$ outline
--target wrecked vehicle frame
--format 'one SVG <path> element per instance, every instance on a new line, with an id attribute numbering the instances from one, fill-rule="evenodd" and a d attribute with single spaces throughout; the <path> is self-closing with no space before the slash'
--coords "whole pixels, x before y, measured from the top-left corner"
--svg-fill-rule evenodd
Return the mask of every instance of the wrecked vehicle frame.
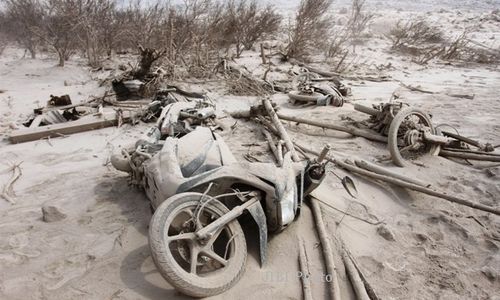
<path id="1" fill-rule="evenodd" d="M 238 221 L 253 219 L 258 227 L 260 261 L 262 266 L 266 260 L 268 232 L 278 232 L 284 229 L 298 217 L 304 197 L 320 184 L 325 174 L 325 165 L 314 161 L 292 162 L 291 152 L 285 153 L 282 167 L 277 167 L 274 163 L 238 162 L 221 136 L 206 127 L 200 126 L 185 135 L 171 136 L 165 127 L 165 120 L 173 117 L 166 112 L 151 130 L 130 149 L 124 149 L 112 157 L 112 164 L 119 170 L 130 173 L 133 183 L 143 188 L 155 212 L 150 223 L 149 242 L 153 259 L 162 276 L 179 291 L 190 296 L 203 297 L 219 294 L 233 286 L 243 274 L 247 254 L 245 237 Z M 179 115 L 179 110 L 169 110 Z"/>

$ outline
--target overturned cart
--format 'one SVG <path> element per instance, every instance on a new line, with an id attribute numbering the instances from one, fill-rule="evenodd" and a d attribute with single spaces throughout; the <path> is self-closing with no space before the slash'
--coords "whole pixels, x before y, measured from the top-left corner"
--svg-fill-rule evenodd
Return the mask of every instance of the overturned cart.
<path id="1" fill-rule="evenodd" d="M 271 163 L 245 163 L 237 161 L 221 137 L 208 128 L 200 126 L 179 138 L 162 134 L 158 128 L 153 128 L 146 138 L 139 140 L 133 150 L 126 150 L 112 158 L 113 165 L 118 169 L 129 172 L 134 182 L 143 187 L 155 210 L 149 229 L 149 242 L 153 259 L 162 276 L 173 286 L 181 292 L 194 297 L 203 297 L 219 294 L 233 286 L 242 275 L 245 267 L 247 252 L 245 237 L 239 220 L 254 220 L 259 230 L 261 265 L 266 261 L 267 233 L 283 230 L 298 216 L 304 196 L 319 185 L 325 174 L 324 165 L 316 162 L 292 162 L 290 152 L 285 155 L 283 165 L 278 167 Z"/>

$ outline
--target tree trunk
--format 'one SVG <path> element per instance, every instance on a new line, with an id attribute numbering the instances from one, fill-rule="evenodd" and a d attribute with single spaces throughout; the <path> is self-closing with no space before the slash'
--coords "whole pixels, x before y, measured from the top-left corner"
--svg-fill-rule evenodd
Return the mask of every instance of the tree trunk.
<path id="1" fill-rule="evenodd" d="M 65 63 L 65 55 L 63 53 L 59 52 L 58 51 L 59 61 L 58 66 L 63 67 L 64 67 Z"/>
<path id="2" fill-rule="evenodd" d="M 32 59 L 36 59 L 36 51 L 33 47 L 29 47 L 31 48 L 28 48 L 28 50 L 30 53 Z"/>

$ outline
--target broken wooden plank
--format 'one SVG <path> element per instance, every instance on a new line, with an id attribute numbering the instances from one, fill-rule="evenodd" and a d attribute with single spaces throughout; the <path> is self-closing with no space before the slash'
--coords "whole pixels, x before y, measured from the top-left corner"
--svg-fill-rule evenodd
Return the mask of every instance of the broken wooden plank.
<path id="1" fill-rule="evenodd" d="M 55 137 L 87 131 L 94 130 L 117 125 L 118 119 L 116 112 L 108 112 L 99 117 L 97 116 L 88 116 L 75 121 L 70 121 L 63 123 L 26 129 L 17 130 L 12 133 L 9 139 L 12 143 L 19 143 L 37 140 L 48 137 Z M 123 112 L 123 121 L 128 121 L 131 117 L 131 112 Z"/>
<path id="2" fill-rule="evenodd" d="M 42 115 L 37 115 L 33 120 L 29 127 L 31 128 L 35 128 L 39 126 L 43 120 L 44 118 L 44 116 Z"/>

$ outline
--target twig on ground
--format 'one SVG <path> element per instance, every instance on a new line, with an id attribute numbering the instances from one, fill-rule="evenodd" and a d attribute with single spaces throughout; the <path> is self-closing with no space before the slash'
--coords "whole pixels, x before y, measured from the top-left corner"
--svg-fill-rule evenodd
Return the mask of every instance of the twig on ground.
<path id="1" fill-rule="evenodd" d="M 5 184 L 0 195 L 0 197 L 4 199 L 12 204 L 15 204 L 16 202 L 12 197 L 16 196 L 13 190 L 13 184 L 19 179 L 22 174 L 22 170 L 19 166 L 24 162 L 22 162 L 14 164 L 11 168 L 7 170 L 12 172 L 12 175 L 8 182 Z"/>

